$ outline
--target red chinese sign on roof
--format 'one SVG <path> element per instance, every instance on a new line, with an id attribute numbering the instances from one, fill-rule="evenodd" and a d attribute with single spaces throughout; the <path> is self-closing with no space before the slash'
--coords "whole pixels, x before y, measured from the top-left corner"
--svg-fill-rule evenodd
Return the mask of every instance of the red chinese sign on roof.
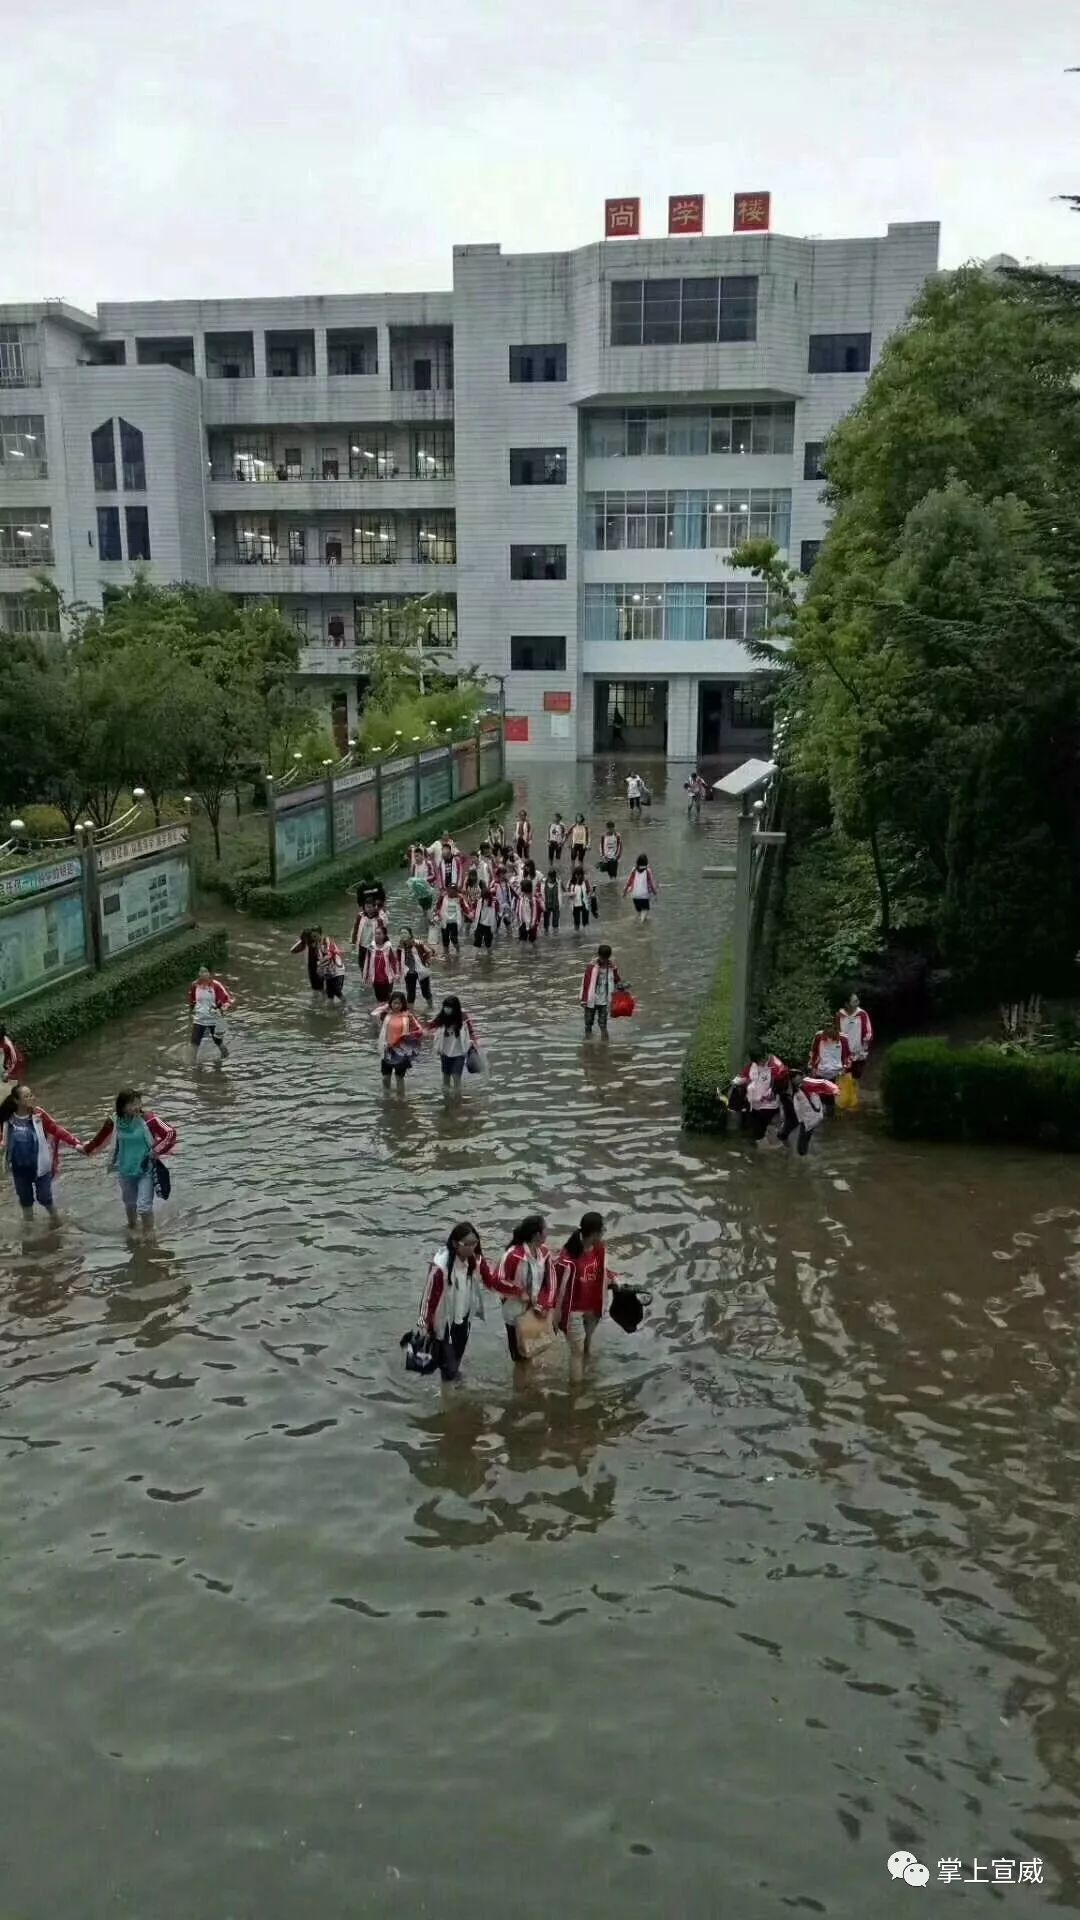
<path id="1" fill-rule="evenodd" d="M 668 209 L 668 234 L 675 235 L 686 233 L 701 234 L 704 229 L 704 194 L 690 194 L 669 196 Z"/>
<path id="2" fill-rule="evenodd" d="M 634 237 L 640 234 L 640 198 L 628 198 L 606 199 L 605 204 L 605 237 Z"/>
<path id="3" fill-rule="evenodd" d="M 770 193 L 765 192 L 735 194 L 734 202 L 733 232 L 768 231 L 770 223 Z"/>

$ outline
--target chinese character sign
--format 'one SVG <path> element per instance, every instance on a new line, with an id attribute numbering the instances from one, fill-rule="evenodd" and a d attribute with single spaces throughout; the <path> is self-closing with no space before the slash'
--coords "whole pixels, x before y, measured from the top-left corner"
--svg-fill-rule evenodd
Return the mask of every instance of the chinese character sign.
<path id="1" fill-rule="evenodd" d="M 605 203 L 605 237 L 634 237 L 640 234 L 640 198 L 629 198 L 607 199 Z"/>
<path id="2" fill-rule="evenodd" d="M 768 231 L 770 223 L 770 194 L 765 192 L 735 194 L 734 202 L 733 232 Z"/>
<path id="3" fill-rule="evenodd" d="M 676 235 L 685 233 L 702 234 L 704 229 L 704 195 L 698 194 L 668 196 L 668 235 Z"/>

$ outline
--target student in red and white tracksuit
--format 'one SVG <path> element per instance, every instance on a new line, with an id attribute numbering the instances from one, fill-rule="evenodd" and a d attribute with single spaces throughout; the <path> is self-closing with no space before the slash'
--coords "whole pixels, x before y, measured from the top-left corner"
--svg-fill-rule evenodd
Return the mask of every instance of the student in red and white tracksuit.
<path id="1" fill-rule="evenodd" d="M 797 1129 L 797 1154 L 804 1158 L 809 1150 L 813 1134 L 824 1118 L 826 1111 L 835 1101 L 838 1089 L 833 1081 L 796 1072 L 791 1075 L 791 1113 L 778 1134 L 782 1144 Z"/>
<path id="2" fill-rule="evenodd" d="M 529 855 L 533 834 L 532 824 L 527 813 L 524 809 L 518 814 L 515 824 L 514 833 L 514 843 L 517 856 L 523 859 Z"/>
<path id="3" fill-rule="evenodd" d="M 545 1243 L 546 1223 L 541 1215 L 531 1215 L 521 1222 L 491 1281 L 492 1290 L 500 1295 L 510 1354 L 514 1362 L 523 1362 L 527 1356 L 519 1349 L 516 1335 L 516 1323 L 530 1306 L 540 1313 L 548 1313 L 555 1307 L 558 1294 L 558 1284 L 551 1254 Z"/>
<path id="4" fill-rule="evenodd" d="M 445 841 L 435 856 L 431 876 L 431 883 L 438 895 L 447 892 L 451 887 L 460 891 L 465 879 L 465 862 L 451 841 Z"/>
<path id="5" fill-rule="evenodd" d="M 376 931 L 381 927 L 384 932 L 388 932 L 388 918 L 385 909 L 380 906 L 373 911 L 364 905 L 355 917 L 350 937 L 350 944 L 356 952 L 357 964 L 362 968 L 365 954 L 374 942 Z"/>
<path id="6" fill-rule="evenodd" d="M 631 895 L 635 912 L 642 923 L 648 917 L 652 900 L 658 896 L 658 888 L 646 854 L 640 854 L 637 858 L 634 868 L 628 877 L 624 890 L 624 896 Z"/>
<path id="7" fill-rule="evenodd" d="M 418 1313 L 417 1329 L 427 1334 L 443 1380 L 457 1379 L 474 1317 L 484 1319 L 484 1291 L 494 1283 L 494 1272 L 482 1251 L 479 1235 L 471 1223 L 464 1222 L 451 1229 L 446 1245 L 438 1249 L 432 1258 Z"/>
<path id="8" fill-rule="evenodd" d="M 790 1117 L 789 1070 L 784 1062 L 761 1047 L 755 1047 L 747 1064 L 732 1083 L 732 1095 L 737 1088 L 742 1090 L 742 1101 L 732 1100 L 733 1109 L 743 1111 L 745 1125 L 757 1141 L 762 1140 L 772 1122 L 778 1118 L 782 1108 L 786 1122 Z"/>
<path id="9" fill-rule="evenodd" d="M 613 821 L 608 821 L 600 843 L 600 857 L 598 863 L 600 869 L 608 874 L 614 880 L 618 875 L 618 868 L 623 849 L 622 837 L 617 831 Z"/>
<path id="10" fill-rule="evenodd" d="M 461 899 L 456 884 L 452 884 L 440 895 L 432 916 L 432 924 L 439 929 L 444 953 L 449 954 L 452 948 L 455 953 L 460 951 L 460 939 L 465 917 Z"/>
<path id="11" fill-rule="evenodd" d="M 505 863 L 498 861 L 495 865 L 491 890 L 495 899 L 501 924 L 506 928 L 510 927 L 513 899 L 510 882 Z"/>
<path id="12" fill-rule="evenodd" d="M 415 940 L 411 928 L 406 927 L 402 930 L 396 949 L 399 971 L 399 978 L 403 985 L 409 1007 L 414 1005 L 418 990 L 429 1007 L 433 1002 L 433 993 L 431 983 L 432 950 L 426 942 Z"/>
<path id="13" fill-rule="evenodd" d="M 227 1055 L 228 1049 L 224 1036 L 224 1015 L 235 1004 L 234 998 L 222 982 L 212 975 L 209 968 L 203 967 L 189 989 L 189 1004 L 192 1010 L 191 1044 L 194 1057 L 197 1057 L 201 1043 L 208 1034 L 211 1038 L 223 1060 Z"/>
<path id="14" fill-rule="evenodd" d="M 26 1056 L 18 1044 L 9 1034 L 4 1025 L 0 1022 L 0 1077 L 4 1082 L 17 1083 L 26 1071 Z"/>
<path id="15" fill-rule="evenodd" d="M 521 881 L 514 903 L 513 916 L 518 932 L 519 941 L 535 943 L 538 931 L 543 921 L 543 894 L 530 877 Z"/>
<path id="16" fill-rule="evenodd" d="M 602 1035 L 607 1033 L 611 998 L 617 987 L 621 985 L 620 975 L 609 944 L 603 943 L 598 947 L 597 957 L 585 968 L 579 997 L 584 1013 L 585 1034 L 590 1036 L 596 1023 Z"/>
<path id="17" fill-rule="evenodd" d="M 814 1036 L 808 1060 L 808 1071 L 811 1076 L 833 1082 L 838 1081 L 842 1073 L 850 1071 L 852 1056 L 848 1040 L 839 1032 L 835 1023 L 830 1021 Z M 835 1103 L 835 1094 L 823 1096 L 827 1113 L 832 1113 Z"/>
<path id="18" fill-rule="evenodd" d="M 377 1004 L 384 1005 L 388 1002 L 392 991 L 400 982 L 400 964 L 397 952 L 388 939 L 385 928 L 380 926 L 377 931 L 372 945 L 364 950 L 362 961 L 362 978 L 365 984 L 371 987 Z"/>
<path id="19" fill-rule="evenodd" d="M 58 1173 L 61 1143 L 85 1153 L 82 1141 L 36 1104 L 30 1087 L 19 1082 L 0 1105 L 0 1149 L 10 1172 L 25 1226 L 31 1223 L 35 1199 L 55 1225 L 59 1218 L 54 1200 L 53 1183 Z"/>
<path id="20" fill-rule="evenodd" d="M 343 999 L 346 968 L 342 949 L 331 937 L 320 934 L 317 949 L 317 964 L 320 981 L 328 999 L 339 1000 Z"/>
<path id="21" fill-rule="evenodd" d="M 173 1151 L 178 1139 L 177 1129 L 143 1106 L 141 1094 L 134 1088 L 123 1088 L 116 1096 L 114 1111 L 83 1149 L 88 1158 L 109 1142 L 113 1143 L 107 1170 L 117 1175 L 129 1231 L 140 1225 L 145 1233 L 152 1233 L 154 1207 L 157 1189 L 153 1166 Z"/>
<path id="22" fill-rule="evenodd" d="M 473 924 L 473 944 L 476 949 L 490 951 L 493 945 L 500 918 L 499 908 L 494 894 L 490 888 L 484 888 L 481 892 L 479 904 Z"/>
<path id="23" fill-rule="evenodd" d="M 873 1028 L 869 1013 L 861 1006 L 858 994 L 853 991 L 837 1014 L 835 1023 L 838 1033 L 847 1040 L 851 1056 L 851 1071 L 856 1080 L 862 1076 L 873 1039 Z"/>
<path id="24" fill-rule="evenodd" d="M 556 1279 L 559 1290 L 557 1321 L 568 1342 L 572 1375 L 578 1374 L 589 1357 L 593 1338 L 606 1310 L 608 1292 L 615 1278 L 608 1273 L 603 1218 L 598 1212 L 588 1212 L 582 1216 L 579 1228 L 572 1233 L 555 1260 Z"/>

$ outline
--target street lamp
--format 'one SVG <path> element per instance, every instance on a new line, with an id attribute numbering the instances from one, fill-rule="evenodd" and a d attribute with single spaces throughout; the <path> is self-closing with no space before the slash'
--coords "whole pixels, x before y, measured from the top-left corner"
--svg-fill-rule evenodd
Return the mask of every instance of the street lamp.
<path id="1" fill-rule="evenodd" d="M 785 833 L 761 831 L 761 822 L 766 805 L 761 795 L 777 772 L 776 762 L 751 758 L 714 784 L 714 791 L 740 801 L 735 866 L 703 868 L 704 875 L 734 878 L 735 891 L 732 945 L 733 949 L 730 1041 L 732 1074 L 740 1071 L 745 1054 L 751 967 L 750 942 L 755 853 L 785 843 Z"/>

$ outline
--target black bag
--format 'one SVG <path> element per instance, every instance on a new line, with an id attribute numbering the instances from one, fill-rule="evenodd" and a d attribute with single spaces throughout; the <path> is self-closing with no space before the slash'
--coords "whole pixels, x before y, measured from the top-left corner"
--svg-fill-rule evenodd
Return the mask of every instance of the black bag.
<path id="1" fill-rule="evenodd" d="M 170 1198 L 172 1183 L 170 1171 L 161 1159 L 152 1159 L 153 1182 L 156 1193 L 163 1200 Z"/>
<path id="2" fill-rule="evenodd" d="M 405 1366 L 407 1371 L 415 1371 L 423 1375 L 431 1374 L 438 1368 L 438 1360 L 432 1349 L 432 1338 L 424 1329 L 413 1328 L 403 1335 L 399 1344 L 405 1352 Z"/>
<path id="3" fill-rule="evenodd" d="M 645 1308 L 651 1301 L 651 1294 L 626 1285 L 616 1284 L 612 1291 L 610 1309 L 610 1317 L 627 1333 L 635 1332 L 643 1321 Z"/>

